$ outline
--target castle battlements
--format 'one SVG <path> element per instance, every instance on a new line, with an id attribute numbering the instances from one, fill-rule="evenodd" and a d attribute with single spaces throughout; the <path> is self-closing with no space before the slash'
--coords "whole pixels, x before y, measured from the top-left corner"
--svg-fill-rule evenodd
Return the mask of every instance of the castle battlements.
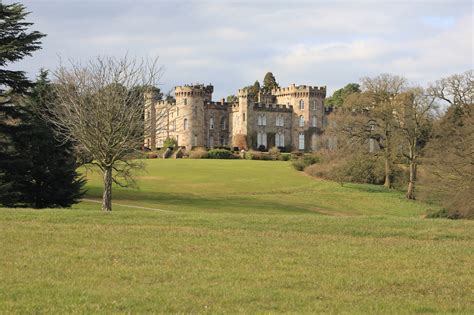
<path id="1" fill-rule="evenodd" d="M 190 85 L 176 86 L 175 89 L 175 95 L 178 96 L 202 96 L 209 95 L 213 93 L 213 86 L 210 84 L 206 86 L 207 85 L 201 84 L 188 84 Z"/>
<path id="2" fill-rule="evenodd" d="M 293 106 L 289 105 L 279 104 L 271 104 L 259 103 L 255 103 L 253 106 L 254 110 L 260 111 L 264 110 L 265 111 L 286 112 L 292 112 L 293 110 Z"/>
<path id="3" fill-rule="evenodd" d="M 316 86 L 298 85 L 292 84 L 288 87 L 285 87 L 272 90 L 272 94 L 276 96 L 280 96 L 297 95 L 301 96 L 314 95 L 320 95 L 325 96 L 326 94 L 326 86 L 322 86 L 320 87 Z"/>

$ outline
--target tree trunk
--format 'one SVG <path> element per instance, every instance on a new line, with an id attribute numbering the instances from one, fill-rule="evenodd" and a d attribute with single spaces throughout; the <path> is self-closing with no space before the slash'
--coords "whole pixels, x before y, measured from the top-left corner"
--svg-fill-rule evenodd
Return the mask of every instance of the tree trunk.
<path id="1" fill-rule="evenodd" d="M 391 172 L 392 174 L 390 162 L 389 158 L 385 157 L 385 180 L 384 185 L 386 188 L 390 188 L 392 187 L 391 178 Z"/>
<path id="2" fill-rule="evenodd" d="M 103 192 L 102 209 L 104 211 L 112 211 L 112 169 L 110 168 L 106 168 L 103 175 L 104 188 Z"/>
<path id="3" fill-rule="evenodd" d="M 406 197 L 408 199 L 415 199 L 415 191 L 416 171 L 416 164 L 414 161 L 410 161 L 409 168 L 409 180 L 407 192 Z"/>

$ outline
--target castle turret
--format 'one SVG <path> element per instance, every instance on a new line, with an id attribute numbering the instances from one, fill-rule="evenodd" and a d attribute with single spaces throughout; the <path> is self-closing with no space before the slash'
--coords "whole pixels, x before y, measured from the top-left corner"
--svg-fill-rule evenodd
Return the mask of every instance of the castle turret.
<path id="1" fill-rule="evenodd" d="M 155 105 L 158 99 L 158 95 L 156 91 L 152 90 L 145 93 L 144 92 L 145 116 L 145 141 L 144 146 L 152 150 L 156 149 L 156 136 L 157 132 L 156 119 L 156 110 Z"/>
<path id="2" fill-rule="evenodd" d="M 203 126 L 205 126 L 205 119 L 204 102 L 210 102 L 212 98 L 213 86 L 209 85 L 205 86 L 201 84 L 197 84 L 195 85 L 187 85 L 175 87 L 176 107 L 176 114 L 173 118 L 174 122 L 176 125 L 176 135 L 175 137 L 178 142 L 178 146 L 184 146 L 188 149 L 197 146 L 206 146 L 206 137 Z"/>

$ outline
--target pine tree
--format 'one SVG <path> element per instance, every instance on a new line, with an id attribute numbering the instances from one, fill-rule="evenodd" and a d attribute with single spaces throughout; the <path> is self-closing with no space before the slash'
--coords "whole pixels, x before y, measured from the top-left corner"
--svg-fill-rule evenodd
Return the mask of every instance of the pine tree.
<path id="1" fill-rule="evenodd" d="M 24 72 L 5 69 L 8 64 L 22 59 L 40 48 L 40 39 L 46 35 L 36 31 L 28 32 L 27 28 L 33 24 L 23 21 L 28 14 L 22 4 L 15 4 L 5 5 L 0 3 L 0 157 L 0 204 L 7 206 L 25 206 L 39 208 L 46 207 L 69 206 L 81 196 L 80 190 L 85 180 L 79 178 L 75 171 L 76 165 L 72 150 L 72 145 L 59 143 L 55 139 L 51 127 L 42 121 L 39 115 L 40 110 L 49 94 L 50 84 L 47 80 L 45 72 L 41 74 L 36 87 L 27 79 Z"/>
<path id="2" fill-rule="evenodd" d="M 21 110 L 22 116 L 18 122 L 12 126 L 14 132 L 9 134 L 9 142 L 10 150 L 0 156 L 0 204 L 7 206 L 16 206 L 37 208 L 54 207 L 67 207 L 77 202 L 83 194 L 82 190 L 85 180 L 76 173 L 76 161 L 74 155 L 74 148 L 72 142 L 60 142 L 55 138 L 53 126 L 47 124 L 40 116 L 48 103 L 54 102 L 54 96 L 52 91 L 51 84 L 47 78 L 47 72 L 41 71 L 38 79 L 29 96 L 24 98 L 23 103 L 16 107 Z"/>
<path id="3" fill-rule="evenodd" d="M 272 72 L 267 72 L 264 78 L 263 85 L 263 90 L 267 92 L 269 92 L 273 89 L 279 88 L 279 84 L 277 83 L 275 78 Z"/>

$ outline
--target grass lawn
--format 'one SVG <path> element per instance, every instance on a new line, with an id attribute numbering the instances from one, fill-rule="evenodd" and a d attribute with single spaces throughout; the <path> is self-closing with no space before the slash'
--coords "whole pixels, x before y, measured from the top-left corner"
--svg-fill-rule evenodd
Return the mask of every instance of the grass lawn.
<path id="1" fill-rule="evenodd" d="M 214 160 L 150 160 L 146 173 L 140 174 L 140 190 L 114 189 L 114 203 L 164 210 L 148 210 L 115 205 L 112 213 L 101 213 L 99 204 L 87 201 L 67 210 L 0 209 L 0 312 L 36 313 L 187 312 L 221 312 L 392 313 L 474 313 L 474 221 L 424 220 L 421 215 L 431 206 L 404 200 L 401 194 L 368 185 L 340 185 L 307 177 L 295 171 L 285 162 Z M 88 199 L 99 198 L 101 185 L 99 175 L 89 174 Z"/>

